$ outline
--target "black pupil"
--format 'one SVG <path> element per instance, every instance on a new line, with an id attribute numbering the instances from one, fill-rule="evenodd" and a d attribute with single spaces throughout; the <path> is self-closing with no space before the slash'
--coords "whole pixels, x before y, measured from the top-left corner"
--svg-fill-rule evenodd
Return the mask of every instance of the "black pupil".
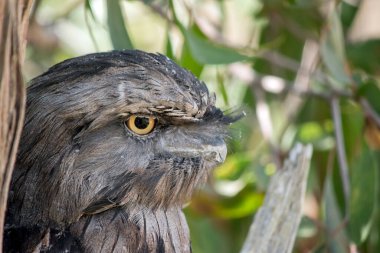
<path id="1" fill-rule="evenodd" d="M 146 129 L 149 124 L 149 118 L 143 117 L 136 117 L 135 122 L 134 122 L 136 127 L 139 129 Z"/>

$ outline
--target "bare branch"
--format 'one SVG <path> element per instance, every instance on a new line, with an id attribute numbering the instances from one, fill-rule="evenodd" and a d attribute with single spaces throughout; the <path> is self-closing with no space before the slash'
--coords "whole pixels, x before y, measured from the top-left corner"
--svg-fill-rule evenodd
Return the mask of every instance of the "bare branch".
<path id="1" fill-rule="evenodd" d="M 281 168 L 281 159 L 278 148 L 276 143 L 274 134 L 273 129 L 272 118 L 271 120 L 270 110 L 269 106 L 265 100 L 265 95 L 263 91 L 260 86 L 260 79 L 257 79 L 252 82 L 253 94 L 256 99 L 256 113 L 259 125 L 264 138 L 264 140 L 268 142 L 277 168 Z"/>
<path id="2" fill-rule="evenodd" d="M 297 90 L 304 91 L 310 90 L 310 78 L 316 67 L 317 62 L 319 58 L 319 45 L 315 41 L 309 40 L 305 42 L 301 61 L 301 65 L 298 71 L 294 82 L 294 86 Z M 285 111 L 286 117 L 291 122 L 297 114 L 304 103 L 304 99 L 297 95 L 293 94 L 289 94 L 285 102 Z"/>
<path id="3" fill-rule="evenodd" d="M 19 1 L 0 1 L 0 98 L 0 252 L 2 247 L 4 220 L 10 181 L 15 161 L 19 141 L 23 124 L 25 101 L 25 86 L 23 82 L 21 68 L 23 62 L 26 43 L 26 34 L 29 20 L 29 16 L 32 6 L 33 0 L 21 0 Z"/>
<path id="4" fill-rule="evenodd" d="M 299 68 L 295 79 L 294 88 L 301 92 L 310 91 L 310 80 L 312 75 L 316 68 L 317 62 L 319 58 L 319 45 L 315 41 L 307 40 L 304 45 L 300 68 Z M 279 138 L 281 139 L 289 125 L 294 119 L 300 110 L 305 101 L 301 96 L 292 93 L 288 95 L 284 104 L 285 110 L 285 115 L 286 121 L 280 129 L 279 134 Z"/>
<path id="5" fill-rule="evenodd" d="M 260 253 L 277 252 L 290 253 L 292 251 L 298 228 L 302 215 L 302 208 L 304 201 L 305 193 L 310 161 L 312 154 L 312 145 L 304 146 L 297 144 L 290 152 L 288 160 L 286 160 L 282 169 L 278 170 L 276 174 L 272 177 L 263 206 L 259 210 L 256 214 L 248 235 L 240 253 Z"/>

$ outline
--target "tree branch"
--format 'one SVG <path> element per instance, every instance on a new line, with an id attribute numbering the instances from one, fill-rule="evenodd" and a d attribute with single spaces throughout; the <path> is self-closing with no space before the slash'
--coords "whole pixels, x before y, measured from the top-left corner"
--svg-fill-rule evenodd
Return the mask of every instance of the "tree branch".
<path id="1" fill-rule="evenodd" d="M 290 152 L 289 157 L 285 162 L 283 168 L 279 170 L 272 178 L 266 196 L 265 201 L 263 205 L 256 214 L 248 235 L 240 253 L 260 253 L 277 252 L 290 253 L 292 251 L 298 228 L 302 215 L 302 207 L 304 200 L 306 190 L 306 186 L 310 162 L 312 154 L 312 149 L 311 145 L 304 146 L 297 144 Z"/>
<path id="2" fill-rule="evenodd" d="M 2 249 L 2 245 L 4 222 L 9 187 L 17 150 L 22 128 L 25 108 L 25 86 L 22 77 L 21 67 L 23 62 L 26 42 L 26 32 L 28 27 L 29 17 L 33 1 L 31 0 L 21 0 L 19 1 L 0 1 L 0 102 L 0 252 Z"/>
<path id="3" fill-rule="evenodd" d="M 261 87 L 261 81 L 259 77 L 252 82 L 252 88 L 253 94 L 256 99 L 256 113 L 259 125 L 264 138 L 268 143 L 270 147 L 276 167 L 279 168 L 281 167 L 281 158 L 279 149 L 274 136 L 273 127 L 269 106 L 266 101 L 264 92 Z"/>

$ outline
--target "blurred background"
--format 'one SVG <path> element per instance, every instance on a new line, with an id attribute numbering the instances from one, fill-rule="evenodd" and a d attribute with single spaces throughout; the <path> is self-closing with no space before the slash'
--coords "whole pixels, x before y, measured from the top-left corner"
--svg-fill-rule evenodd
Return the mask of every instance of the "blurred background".
<path id="1" fill-rule="evenodd" d="M 380 142 L 380 2 L 376 0 L 189 0 L 174 1 L 156 0 L 70 0 L 64 1 L 36 0 L 29 29 L 24 76 L 29 80 L 45 71 L 52 65 L 68 58 L 94 52 L 130 48 L 165 54 L 189 70 L 206 83 L 210 90 L 216 93 L 218 106 L 227 111 L 244 110 L 248 116 L 232 126 L 228 159 L 214 171 L 209 184 L 199 191 L 185 209 L 191 232 L 193 253 L 217 253 L 239 252 L 255 213 L 263 202 L 270 177 L 280 168 L 289 150 L 296 142 L 311 143 L 314 149 L 303 216 L 297 237 L 294 252 L 380 253 L 380 174 L 378 165 Z"/>

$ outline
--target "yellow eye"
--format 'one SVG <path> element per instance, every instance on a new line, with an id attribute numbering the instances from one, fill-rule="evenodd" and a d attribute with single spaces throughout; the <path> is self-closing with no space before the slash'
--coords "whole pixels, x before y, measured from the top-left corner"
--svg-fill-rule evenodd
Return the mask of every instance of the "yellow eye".
<path id="1" fill-rule="evenodd" d="M 150 116 L 139 116 L 133 115 L 129 117 L 126 123 L 128 128 L 133 132 L 139 135 L 145 135 L 151 133 L 155 126 L 156 122 L 154 117 Z"/>

